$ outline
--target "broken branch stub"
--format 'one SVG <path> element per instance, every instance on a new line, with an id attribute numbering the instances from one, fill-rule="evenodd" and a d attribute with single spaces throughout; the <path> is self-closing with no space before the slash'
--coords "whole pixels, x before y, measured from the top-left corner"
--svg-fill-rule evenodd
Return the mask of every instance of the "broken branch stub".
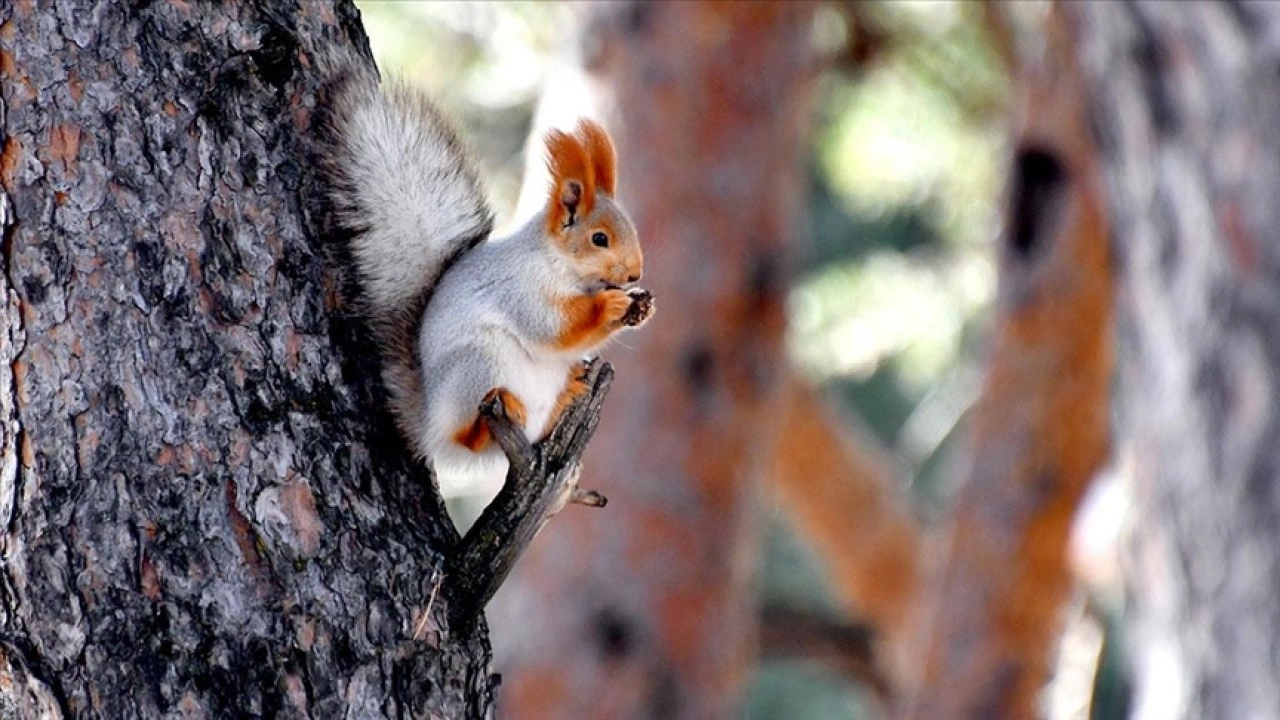
<path id="1" fill-rule="evenodd" d="M 611 364 L 593 359 L 584 380 L 591 390 L 574 401 L 564 412 L 549 435 L 537 445 L 531 444 L 508 416 L 499 396 L 480 406 L 494 438 L 508 458 L 510 466 L 503 487 L 452 552 L 447 562 L 444 589 L 450 621 L 455 631 L 468 632 L 510 572 L 514 564 L 546 522 L 570 502 L 602 508 L 608 500 L 600 493 L 578 488 L 582 454 L 600 419 L 602 405 L 614 375 Z"/>

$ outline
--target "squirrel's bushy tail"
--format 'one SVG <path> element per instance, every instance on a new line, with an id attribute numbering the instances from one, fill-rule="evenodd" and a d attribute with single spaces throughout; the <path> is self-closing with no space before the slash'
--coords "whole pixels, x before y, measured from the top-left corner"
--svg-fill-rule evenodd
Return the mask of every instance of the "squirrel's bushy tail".
<path id="1" fill-rule="evenodd" d="M 365 60 L 334 63 L 318 97 L 313 155 L 331 232 L 347 244 L 359 287 L 358 307 L 383 351 L 383 380 L 395 420 L 414 451 L 421 455 L 423 408 L 417 344 L 418 328 L 427 301 L 441 274 L 456 257 L 488 237 L 494 223 L 474 163 L 452 127 L 424 94 L 398 82 L 380 83 L 374 70 Z"/>

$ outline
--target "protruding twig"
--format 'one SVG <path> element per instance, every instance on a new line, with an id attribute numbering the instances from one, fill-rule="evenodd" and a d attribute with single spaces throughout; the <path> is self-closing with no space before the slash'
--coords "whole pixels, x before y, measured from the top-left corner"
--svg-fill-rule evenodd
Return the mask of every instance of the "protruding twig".
<path id="1" fill-rule="evenodd" d="M 443 580 L 440 576 L 440 570 L 434 569 L 430 580 L 432 587 L 426 606 L 422 613 L 421 617 L 414 630 L 412 639 L 417 640 L 421 639 L 424 631 L 429 621 L 431 613 Z"/>
<path id="2" fill-rule="evenodd" d="M 602 508 L 607 500 L 598 493 L 577 488 L 583 450 L 600 420 L 602 403 L 613 378 L 612 366 L 597 359 L 590 364 L 584 381 L 591 390 L 574 401 L 563 413 L 552 432 L 536 446 L 529 443 L 521 430 L 512 423 L 500 398 L 495 397 L 480 407 L 494 438 L 509 459 L 510 467 L 503 487 L 451 554 L 446 565 L 443 593 L 447 603 L 452 631 L 468 632 L 529 543 L 546 522 L 569 502 Z"/>
<path id="3" fill-rule="evenodd" d="M 571 495 L 570 502 L 575 504 L 579 504 L 592 507 L 606 507 L 608 499 L 600 493 L 593 490 L 575 489 Z"/>

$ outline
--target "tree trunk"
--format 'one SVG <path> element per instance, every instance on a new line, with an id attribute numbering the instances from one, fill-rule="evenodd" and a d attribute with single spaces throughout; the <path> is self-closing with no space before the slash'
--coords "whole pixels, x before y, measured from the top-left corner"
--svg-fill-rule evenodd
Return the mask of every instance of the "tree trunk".
<path id="1" fill-rule="evenodd" d="M 523 570 L 494 602 L 493 625 L 503 639 L 498 666 L 505 678 L 502 714 L 515 720 L 574 718 L 714 720 L 737 716 L 754 654 L 755 613 L 752 578 L 758 494 L 778 426 L 789 257 L 802 207 L 804 136 L 809 108 L 812 5 L 805 3 L 636 3 L 592 5 L 582 37 L 590 112 L 599 113 L 617 141 L 620 171 L 619 196 L 636 221 L 646 253 L 645 285 L 654 291 L 658 308 L 653 322 L 605 352 L 619 363 L 618 382 L 584 470 L 584 481 L 611 497 L 607 510 L 563 518 L 540 538 Z"/>
<path id="2" fill-rule="evenodd" d="M 1280 513 L 1277 473 L 1280 469 L 1280 248 L 1275 233 L 1280 224 L 1280 77 L 1275 73 L 1280 54 L 1280 5 L 1261 3 L 1193 3 L 1063 3 L 1074 20 L 1084 70 L 1090 79 L 1094 120 L 1109 182 L 1117 257 L 1123 272 L 1121 414 L 1135 470 L 1135 506 L 1128 579 L 1133 602 L 1132 642 L 1137 662 L 1135 718 L 1280 718 Z"/>
<path id="3" fill-rule="evenodd" d="M 341 312 L 343 279 L 331 273 L 302 211 L 308 166 L 303 151 L 318 82 L 315 56 L 334 46 L 355 46 L 367 57 L 367 42 L 350 2 L 111 3 L 0 1 L 0 225 L 3 229 L 0 288 L 0 522 L 5 563 L 0 573 L 0 715 L 7 717 L 389 717 L 484 718 L 493 705 L 488 642 L 484 621 L 453 631 L 437 573 L 458 538 L 424 469 L 410 465 L 378 407 L 359 327 Z"/>
<path id="4" fill-rule="evenodd" d="M 1038 698 L 1050 677 L 1052 655 L 1072 586 L 1065 550 L 1075 511 L 1110 449 L 1109 406 L 1112 366 L 1112 273 L 1101 185 L 1083 106 L 1082 82 L 1061 23 L 1051 14 L 1045 21 L 1034 62 L 1024 62 L 1018 74 L 1023 106 L 1014 149 L 1004 227 L 999 248 L 1000 284 L 994 332 L 982 392 L 970 415 L 965 478 L 943 529 L 946 548 L 921 596 L 922 669 L 915 693 L 909 688 L 901 717 L 988 720 L 1038 717 Z"/>
<path id="5" fill-rule="evenodd" d="M 794 376 L 788 383 L 781 409 L 783 425 L 773 458 L 772 477 L 779 502 L 791 516 L 799 533 L 814 547 L 826 567 L 831 587 L 849 616 L 875 629 L 876 672 L 885 675 L 892 686 L 903 680 L 918 660 L 909 654 L 914 621 L 913 604 L 920 595 L 919 580 L 926 549 L 937 545 L 913 515 L 892 457 L 855 418 L 831 406 L 812 388 Z"/>

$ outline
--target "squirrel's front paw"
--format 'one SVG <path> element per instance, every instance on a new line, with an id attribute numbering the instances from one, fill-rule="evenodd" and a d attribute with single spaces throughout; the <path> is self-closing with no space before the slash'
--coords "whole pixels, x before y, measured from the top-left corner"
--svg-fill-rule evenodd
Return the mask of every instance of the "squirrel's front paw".
<path id="1" fill-rule="evenodd" d="M 647 290 L 640 288 L 634 288 L 626 292 L 630 303 L 628 308 L 620 321 L 622 325 L 632 327 L 642 326 L 653 314 L 655 307 L 653 295 Z"/>
<path id="2" fill-rule="evenodd" d="M 607 327 L 616 328 L 624 324 L 624 320 L 631 311 L 633 302 L 627 291 L 616 288 L 611 288 L 602 292 L 598 300 L 603 318 L 608 323 Z"/>

